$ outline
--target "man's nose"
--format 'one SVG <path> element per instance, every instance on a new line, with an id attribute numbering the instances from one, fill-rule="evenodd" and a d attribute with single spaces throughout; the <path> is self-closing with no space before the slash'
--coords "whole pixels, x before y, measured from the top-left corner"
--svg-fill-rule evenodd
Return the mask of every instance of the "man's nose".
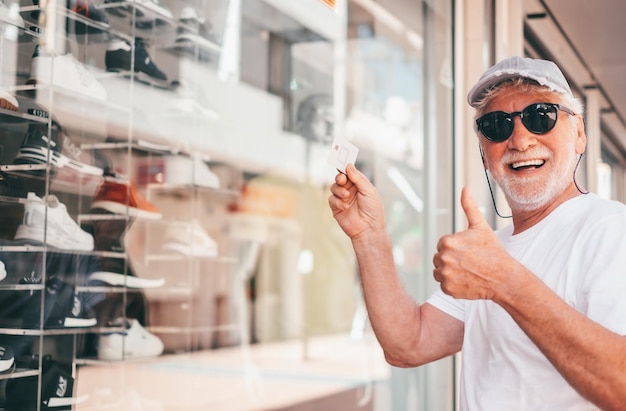
<path id="1" fill-rule="evenodd" d="M 513 118 L 514 124 L 513 132 L 511 136 L 508 140 L 508 148 L 519 151 L 524 151 L 537 144 L 537 140 L 536 135 L 528 130 L 522 122 L 521 116 L 518 115 Z"/>

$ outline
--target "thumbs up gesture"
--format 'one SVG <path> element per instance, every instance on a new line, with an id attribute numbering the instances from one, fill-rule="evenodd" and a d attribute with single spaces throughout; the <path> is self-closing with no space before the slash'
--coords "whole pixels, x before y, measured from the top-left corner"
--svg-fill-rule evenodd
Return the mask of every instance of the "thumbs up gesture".
<path id="1" fill-rule="evenodd" d="M 506 251 L 499 242 L 495 234 L 476 205 L 468 187 L 462 189 L 461 204 L 468 221 L 468 228 L 464 231 L 444 236 L 439 240 L 436 253 L 433 258 L 434 270 L 433 274 L 436 281 L 440 282 L 442 291 L 458 299 L 494 299 L 499 288 L 507 282 L 507 277 L 513 265 L 518 264 Z"/>

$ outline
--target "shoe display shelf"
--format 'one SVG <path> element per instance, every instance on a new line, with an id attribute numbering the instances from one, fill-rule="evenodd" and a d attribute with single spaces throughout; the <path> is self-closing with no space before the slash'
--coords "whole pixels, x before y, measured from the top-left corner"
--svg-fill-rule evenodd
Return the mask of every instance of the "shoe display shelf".
<path id="1" fill-rule="evenodd" d="M 95 318 L 69 313 L 107 295 L 120 295 L 119 300 L 125 301 L 137 288 L 125 282 L 118 284 L 89 283 L 89 270 L 75 267 L 74 260 L 90 260 L 127 261 L 127 253 L 93 248 L 91 236 L 77 227 L 89 222 L 107 220 L 127 225 L 131 218 L 125 215 L 93 215 L 88 211 L 95 191 L 104 181 L 104 164 L 97 162 L 89 139 L 74 130 L 69 134 L 57 121 L 55 109 L 51 110 L 27 95 L 25 87 L 16 97 L 18 110 L 0 109 L 0 216 L 0 259 L 5 278 L 0 278 L 0 347 L 14 347 L 14 367 L 0 374 L 0 385 L 6 385 L 6 401 L 16 401 L 16 395 L 31 401 L 37 394 L 37 381 L 50 379 L 50 369 L 44 368 L 42 361 L 27 361 L 23 358 L 51 356 L 61 365 L 63 377 L 72 378 L 78 365 L 89 362 L 88 356 L 83 362 L 84 341 L 91 335 L 109 335 L 126 332 L 123 325 L 97 324 Z M 139 143 L 105 143 L 117 150 L 132 148 L 155 150 L 155 145 Z M 51 283 L 55 276 L 63 276 L 63 286 L 71 289 L 59 300 L 58 286 Z M 27 405 L 19 402 L 6 409 L 21 410 Z M 4 394 L 0 392 L 0 410 L 4 401 Z M 41 95 L 42 88 L 36 87 L 31 90 Z M 40 266 L 32 266 L 37 261 L 46 261 Z M 38 208 L 29 215 L 29 207 Z M 103 362 L 98 358 L 91 363 Z"/>
<path id="2" fill-rule="evenodd" d="M 166 8 L 161 9 L 149 6 L 155 2 L 150 1 L 108 1 L 98 2 L 82 0 L 59 1 L 49 5 L 33 4 L 39 2 L 35 0 L 20 7 L 20 14 L 24 20 L 17 26 L 25 30 L 20 36 L 20 41 L 27 42 L 31 37 L 38 38 L 45 34 L 45 17 L 49 7 L 55 7 L 54 14 L 65 21 L 65 32 L 69 35 L 80 36 L 80 40 L 87 43 L 96 43 L 105 42 L 118 37 L 133 40 L 127 33 L 132 29 L 136 29 L 140 37 L 162 37 L 167 34 L 174 33 L 181 24 Z"/>
<path id="3" fill-rule="evenodd" d="M 152 322 L 148 329 L 160 337 L 169 350 L 182 351 L 194 351 L 214 347 L 218 334 L 239 335 L 240 323 L 222 317 L 224 313 L 219 301 L 225 295 L 232 295 L 230 291 L 234 283 L 244 281 L 234 274 L 239 261 L 228 238 L 223 235 L 223 221 L 220 214 L 240 198 L 240 191 L 230 187 L 225 178 L 213 181 L 213 186 L 207 186 L 208 176 L 202 167 L 195 174 L 205 176 L 194 181 L 194 173 L 168 175 L 168 164 L 181 165 L 178 161 L 158 161 L 151 166 L 166 183 L 146 183 L 146 198 L 163 212 L 163 220 L 145 220 L 133 227 L 130 237 L 137 235 L 146 239 L 141 248 L 128 249 L 140 275 L 166 278 L 165 286 L 145 291 L 150 305 Z M 183 158 L 183 162 L 193 164 L 192 160 Z M 236 289 L 244 290 L 243 284 Z"/>
<path id="4" fill-rule="evenodd" d="M 248 343 L 249 283 L 260 246 L 231 237 L 228 227 L 229 209 L 241 196 L 241 180 L 198 174 L 194 164 L 178 164 L 199 154 L 216 160 L 204 162 L 212 171 L 224 162 L 241 174 L 276 167 L 281 173 L 304 169 L 304 142 L 285 128 L 297 96 L 287 91 L 293 83 L 281 73 L 266 73 L 268 78 L 284 77 L 280 83 L 259 87 L 243 75 L 236 74 L 235 82 L 222 81 L 217 71 L 227 37 L 216 33 L 200 13 L 210 11 L 190 8 L 191 2 L 168 2 L 172 12 L 159 0 L 55 1 L 55 10 L 45 9 L 41 0 L 19 0 L 19 19 L 7 23 L 17 35 L 0 39 L 18 46 L 15 78 L 0 77 L 0 90 L 16 96 L 20 110 L 0 109 L 2 155 L 0 159 L 0 209 L 2 222 L 13 216 L 13 230 L 37 196 L 46 219 L 57 214 L 61 203 L 66 215 L 58 227 L 75 225 L 93 237 L 93 248 L 85 240 L 62 250 L 50 243 L 51 229 L 38 241 L 14 239 L 15 233 L 0 223 L 0 259 L 6 263 L 7 278 L 0 281 L 0 300 L 29 302 L 28 325 L 22 312 L 6 314 L 13 321 L 0 327 L 0 344 L 14 343 L 17 367 L 9 373 L 0 373 L 0 380 L 35 379 L 35 392 L 47 392 L 44 357 L 51 354 L 64 365 L 70 383 L 79 368 L 158 356 L 163 352 L 187 352 Z M 242 3 L 224 0 L 212 20 L 226 27 L 227 13 L 239 13 L 245 24 L 232 26 L 241 32 L 229 34 L 231 50 L 239 50 L 242 33 L 251 28 L 281 32 L 284 41 L 305 42 L 334 37 L 335 17 L 313 1 L 254 0 L 245 12 L 229 6 Z M 93 318 L 80 310 L 112 300 L 111 315 Z M 128 302 L 135 299 L 149 311 L 140 325 Z M 70 285 L 64 300 L 54 277 L 62 271 Z M 158 168 L 169 162 L 190 173 L 175 176 Z M 249 74 L 268 62 L 243 58 Z M 282 21 L 282 12 L 292 19 L 285 25 L 264 22 L 268 6 L 274 21 Z M 102 188 L 111 185 L 117 199 L 102 198 Z M 45 33 L 51 18 L 56 18 L 58 33 Z M 39 271 L 27 267 L 38 259 L 46 262 Z M 85 262 L 97 261 L 99 268 L 77 268 Z M 38 357 L 36 362 L 17 361 L 22 356 Z M 256 4 L 264 13 L 250 15 Z M 68 261 L 62 268 L 51 268 L 60 261 Z M 52 326 L 48 321 L 48 311 L 54 311 Z"/>
<path id="5" fill-rule="evenodd" d="M 66 20 L 66 34 L 74 36 L 84 44 L 105 43 L 115 39 L 121 39 L 131 43 L 137 38 L 155 41 L 159 48 L 185 57 L 207 61 L 209 58 L 216 59 L 221 51 L 221 39 L 213 30 L 211 24 L 199 16 L 195 8 L 189 5 L 182 8 L 176 18 L 167 7 L 160 7 L 153 1 L 115 1 L 95 2 L 94 1 L 78 1 L 79 7 L 68 8 L 61 2 L 57 2 L 55 12 L 57 17 Z M 39 17 L 45 15 L 45 7 L 38 5 L 21 6 L 20 13 L 27 16 L 23 26 L 15 26 L 20 29 L 19 36 L 21 43 L 40 40 L 45 34 L 43 25 L 45 21 Z M 76 4 L 76 0 L 71 0 L 69 5 Z"/>
<path id="6" fill-rule="evenodd" d="M 45 94 L 53 94 L 54 111 L 64 128 L 77 130 L 92 136 L 110 136 L 185 146 L 186 150 L 202 149 L 217 158 L 230 160 L 259 169 L 275 167 L 277 171 L 302 178 L 309 170 L 303 165 L 308 163 L 306 145 L 287 128 L 293 128 L 295 105 L 312 82 L 305 79 L 288 80 L 289 72 L 267 73 L 272 78 L 288 76 L 277 84 L 264 85 L 270 92 L 243 84 L 218 84 L 224 71 L 233 64 L 222 52 L 222 44 L 226 39 L 226 14 L 230 13 L 230 2 L 223 2 L 216 18 L 211 15 L 215 30 L 185 2 L 167 4 L 177 9 L 174 13 L 163 13 L 158 1 L 134 1 L 84 2 L 89 12 L 63 7 L 70 2 L 56 2 L 57 26 L 67 27 L 55 40 L 56 44 L 72 43 L 65 55 L 41 56 L 42 72 L 53 72 L 52 78 L 10 87 L 11 92 L 35 93 L 42 102 L 49 101 Z M 322 41 L 321 37 L 305 26 L 317 25 L 302 12 L 286 3 L 258 1 L 250 2 L 242 13 L 244 20 L 240 30 L 248 31 L 248 24 L 260 31 L 276 30 L 286 43 L 303 44 Z M 47 38 L 34 15 L 41 17 L 40 5 L 28 5 L 28 0 L 22 0 L 21 14 L 27 27 L 39 27 L 31 37 L 33 46 L 25 46 L 24 54 L 34 55 L 35 44 Z M 55 73 L 65 73 L 66 79 L 91 78 L 89 89 L 68 84 Z M 328 12 L 332 23 L 323 23 L 334 27 L 336 18 L 332 12 L 308 0 L 302 9 Z M 316 146 L 308 150 L 310 158 L 318 159 L 326 156 L 329 148 L 320 149 Z M 241 63 L 247 67 L 257 67 L 259 62 L 249 61 L 244 49 Z M 281 24 L 280 14 L 283 7 L 293 19 Z M 250 139 L 251 132 L 261 134 L 265 139 Z M 252 144 L 249 150 L 241 151 L 242 144 Z M 240 74 L 244 83 L 248 83 L 247 75 Z M 139 21 L 149 21 L 155 24 L 141 25 Z M 263 22 L 268 12 L 272 21 Z M 255 16 L 250 16 L 257 8 L 261 11 Z M 54 60 L 53 64 L 45 63 L 45 58 Z"/>
<path id="7" fill-rule="evenodd" d="M 0 385 L 2 389 L 0 400 L 0 409 L 14 410 L 31 409 L 26 403 L 37 402 L 37 381 L 41 380 L 45 383 L 50 377 L 50 369 L 45 367 L 42 362 L 31 359 L 50 356 L 60 363 L 57 368 L 70 379 L 77 365 L 76 356 L 82 349 L 83 341 L 88 334 L 105 334 L 118 331 L 120 327 L 98 326 L 95 319 L 87 315 L 86 308 L 94 298 L 117 290 L 77 285 L 86 283 L 85 270 L 81 268 L 78 260 L 98 258 L 106 253 L 49 246 L 45 237 L 39 237 L 40 233 L 28 228 L 29 219 L 36 220 L 34 216 L 25 218 L 18 228 L 15 236 L 30 237 L 10 240 L 5 238 L 6 231 L 13 222 L 8 223 L 10 216 L 17 220 L 20 209 L 26 213 L 33 199 L 1 195 L 0 200 L 3 238 L 0 242 L 0 258 L 4 275 L 0 283 L 0 347 L 12 349 L 11 367 L 0 372 Z M 108 253 L 109 257 L 120 257 L 119 253 Z M 48 234 L 52 235 L 52 225 L 48 224 Z M 11 406 L 5 404 L 5 400 L 16 404 Z"/>
<path id="8" fill-rule="evenodd" d="M 161 261 L 180 261 L 186 259 L 207 259 L 219 263 L 233 264 L 237 262 L 237 258 L 227 255 L 207 232 L 207 227 L 211 227 L 211 231 L 220 231 L 220 217 L 209 217 L 209 221 L 200 222 L 196 217 L 204 213 L 191 211 L 186 213 L 171 215 L 163 220 L 152 222 L 152 229 L 162 234 L 158 236 L 148 236 L 155 244 L 147 244 L 144 260 L 146 264 Z M 231 188 L 211 187 L 190 183 L 186 184 L 166 183 L 157 184 L 153 183 L 148 184 L 146 188 L 147 198 L 155 204 L 163 204 L 163 208 L 174 202 L 191 203 L 193 207 L 203 207 L 222 210 L 237 201 L 241 195 L 240 191 Z"/>
<path id="9" fill-rule="evenodd" d="M 185 7 L 175 19 L 166 7 L 163 13 L 158 12 L 160 1 L 118 1 L 102 2 L 69 0 L 56 2 L 54 13 L 58 26 L 66 27 L 50 39 L 43 28 L 46 12 L 37 0 L 22 0 L 21 12 L 23 27 L 17 27 L 21 43 L 18 52 L 22 61 L 32 60 L 30 71 L 25 70 L 25 65 L 20 65 L 19 77 L 24 79 L 14 84 L 2 85 L 7 91 L 31 96 L 44 104 L 54 101 L 54 111 L 64 128 L 77 130 L 93 136 L 105 135 L 156 142 L 170 142 L 172 133 L 182 124 L 189 131 L 189 124 L 214 121 L 217 116 L 207 104 L 195 101 L 196 96 L 180 85 L 188 83 L 177 76 L 177 66 L 181 58 L 199 63 L 211 70 L 215 70 L 220 50 L 216 38 L 206 24 L 189 5 Z M 67 50 L 61 53 L 49 51 L 54 47 Z M 48 43 L 47 47 L 38 50 L 41 43 Z M 206 39 L 209 31 L 213 37 L 210 41 Z M 150 54 L 157 54 L 157 63 Z M 190 8 L 194 13 L 182 13 Z M 132 131 L 127 130 L 132 122 Z"/>

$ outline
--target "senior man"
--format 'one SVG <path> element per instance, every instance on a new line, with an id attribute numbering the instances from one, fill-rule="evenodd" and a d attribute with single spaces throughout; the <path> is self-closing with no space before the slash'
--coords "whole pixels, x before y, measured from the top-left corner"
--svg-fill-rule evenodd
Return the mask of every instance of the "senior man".
<path id="1" fill-rule="evenodd" d="M 605 200 L 580 188 L 575 173 L 586 144 L 581 102 L 574 97 L 564 76 L 553 62 L 512 56 L 487 70 L 468 94 L 468 103 L 476 109 L 476 131 L 484 167 L 501 189 L 511 209 L 511 225 L 494 232 L 476 206 L 468 188 L 463 189 L 460 200 L 468 221 L 468 229 L 440 238 L 433 260 L 433 274 L 441 289 L 420 305 L 405 292 L 397 274 L 381 201 L 375 186 L 351 164 L 344 173 L 337 174 L 328 202 L 338 224 L 350 238 L 356 254 L 364 296 L 372 326 L 390 365 L 412 368 L 462 351 L 461 410 L 483 411 L 522 410 L 626 410 L 626 208 L 622 203 Z"/>

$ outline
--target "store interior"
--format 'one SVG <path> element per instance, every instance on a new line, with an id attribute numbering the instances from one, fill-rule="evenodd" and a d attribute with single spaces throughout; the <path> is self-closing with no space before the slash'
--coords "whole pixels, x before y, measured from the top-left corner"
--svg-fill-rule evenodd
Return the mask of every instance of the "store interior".
<path id="1" fill-rule="evenodd" d="M 327 188 L 337 172 L 328 163 L 335 123 L 334 93 L 338 88 L 335 61 L 345 16 L 326 3 L 308 2 L 310 24 L 302 24 L 302 14 L 287 3 L 256 0 L 151 1 L 9 0 L 0 3 L 1 37 L 0 126 L 0 307 L 0 409 L 25 411 L 30 409 L 123 410 L 289 409 L 324 397 L 347 397 L 351 408 L 389 373 L 364 318 L 353 328 L 359 295 L 349 243 L 335 226 L 325 204 Z M 350 329 L 361 331 L 356 347 Z"/>
<path id="2" fill-rule="evenodd" d="M 413 370 L 389 367 L 368 324 L 351 243 L 335 222 L 326 202 L 341 153 L 338 137 L 359 147 L 357 166 L 380 187 L 399 273 L 410 295 L 423 300 L 436 287 L 429 275 L 430 239 L 453 230 L 452 190 L 445 189 L 454 178 L 453 1 L 183 0 L 2 0 L 0 8 L 0 410 L 18 411 L 51 409 L 150 411 L 246 410 L 359 410 L 448 409 L 453 400 L 454 369 L 452 360 Z"/>

